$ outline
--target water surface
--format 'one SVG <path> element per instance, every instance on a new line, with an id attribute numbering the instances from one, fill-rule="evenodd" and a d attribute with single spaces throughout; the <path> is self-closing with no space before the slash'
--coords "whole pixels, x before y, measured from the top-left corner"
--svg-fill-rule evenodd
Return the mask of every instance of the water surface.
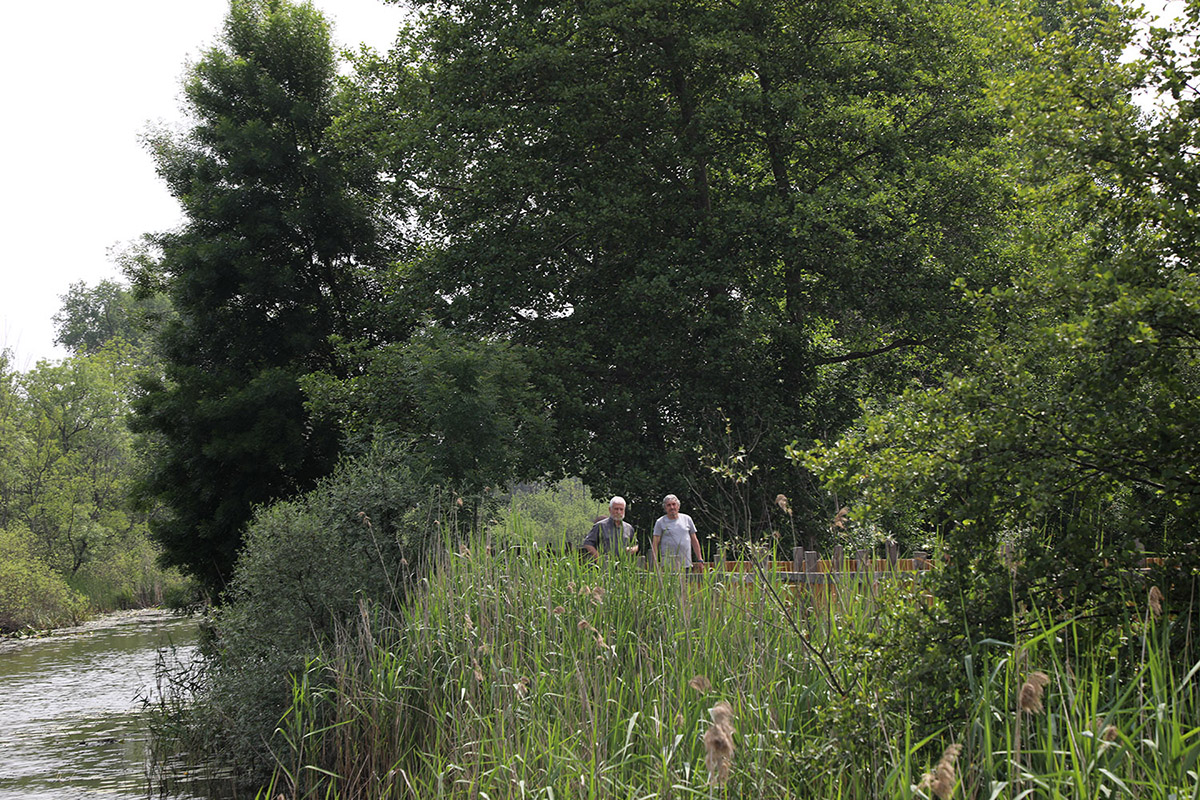
<path id="1" fill-rule="evenodd" d="M 142 712 L 144 700 L 156 697 L 155 668 L 159 658 L 186 663 L 196 656 L 197 620 L 153 611 L 110 615 L 77 628 L 62 630 L 44 638 L 0 641 L 0 800 L 70 800 L 74 798 L 105 798 L 125 800 L 160 796 L 157 787 L 150 787 L 146 767 L 148 729 Z M 169 796 L 177 798 L 200 798 L 185 787 Z"/>

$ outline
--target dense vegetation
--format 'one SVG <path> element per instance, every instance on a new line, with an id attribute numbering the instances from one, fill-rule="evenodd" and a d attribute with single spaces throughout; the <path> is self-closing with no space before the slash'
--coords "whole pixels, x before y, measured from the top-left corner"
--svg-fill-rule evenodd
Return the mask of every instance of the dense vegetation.
<path id="1" fill-rule="evenodd" d="M 61 521 L 89 518 L 88 537 L 117 524 L 98 494 L 81 511 L 31 494 L 41 429 L 62 480 L 105 462 L 48 399 L 111 379 L 126 393 L 88 395 L 89 429 L 130 446 L 119 416 L 132 401 L 144 459 L 111 487 L 123 499 L 136 472 L 137 531 L 148 522 L 166 557 L 220 598 L 193 702 L 169 711 L 182 747 L 298 796 L 665 796 L 710 790 L 709 777 L 735 794 L 844 796 L 1195 794 L 1200 732 L 1191 610 L 1200 558 L 1200 284 L 1195 277 L 1200 4 L 1135 47 L 1136 15 L 1107 0 L 797 0 L 492 3 L 481 0 L 423 1 L 389 53 L 358 52 L 341 77 L 326 23 L 313 8 L 280 0 L 233 0 L 222 38 L 187 71 L 184 95 L 193 128 L 147 140 L 188 219 L 180 229 L 152 236 L 128 266 L 138 294 L 101 316 L 104 292 L 68 298 L 76 312 L 61 329 L 82 352 L 0 385 L 0 424 L 18 426 L 30 448 L 0 462 L 0 487 L 26 486 L 0 544 L 34 576 L 72 575 L 100 545 Z M 625 495 L 643 537 L 664 493 L 678 493 L 710 547 L 871 546 L 888 537 L 938 554 L 919 590 L 849 593 L 836 605 L 602 565 L 584 570 L 569 551 L 600 507 L 589 493 Z M 156 319 L 146 359 L 128 337 L 94 345 L 111 321 Z M 135 362 L 142 374 L 135 399 L 114 369 Z M 1152 113 L 1133 102 L 1139 93 L 1160 98 Z"/>
<path id="2" fill-rule="evenodd" d="M 104 282 L 95 287 L 73 285 L 56 320 L 60 341 L 74 352 L 60 363 L 41 362 L 23 374 L 13 369 L 8 353 L 0 351 L 0 632 L 41 629 L 78 621 L 90 612 L 186 601 L 191 590 L 177 573 L 161 568 L 159 547 L 150 540 L 148 522 L 151 511 L 134 504 L 130 491 L 145 460 L 127 423 L 136 374 L 150 362 L 145 331 L 166 310 L 161 302 L 137 300 L 116 283 Z"/>

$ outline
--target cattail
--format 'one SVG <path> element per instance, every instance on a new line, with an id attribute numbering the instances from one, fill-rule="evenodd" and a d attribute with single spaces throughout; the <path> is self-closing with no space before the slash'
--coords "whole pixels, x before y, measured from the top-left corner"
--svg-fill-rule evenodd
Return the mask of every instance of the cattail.
<path id="1" fill-rule="evenodd" d="M 689 687 L 701 693 L 707 693 L 712 687 L 711 681 L 706 676 L 700 675 L 696 675 L 688 683 Z"/>
<path id="2" fill-rule="evenodd" d="M 1160 616 L 1162 612 L 1163 595 L 1160 589 L 1156 586 L 1152 586 L 1149 591 L 1148 603 L 1151 610 L 1155 616 Z"/>
<path id="3" fill-rule="evenodd" d="M 776 505 L 790 517 L 793 513 L 788 498 L 783 494 L 778 494 L 775 500 Z"/>
<path id="4" fill-rule="evenodd" d="M 930 789 L 940 800 L 946 800 L 952 796 L 954 788 L 957 784 L 956 761 L 961 753 L 962 745 L 958 743 L 953 743 L 946 748 L 932 771 L 925 773 L 918 787 Z"/>
<path id="5" fill-rule="evenodd" d="M 1018 706 L 1019 710 L 1030 714 L 1043 712 L 1043 704 L 1042 700 L 1044 688 L 1049 684 L 1049 677 L 1043 672 L 1035 670 L 1021 687 L 1019 693 Z"/>
<path id="6" fill-rule="evenodd" d="M 735 732 L 732 723 L 733 713 L 732 708 L 727 701 L 721 701 L 709 710 L 713 723 L 706 732 L 703 738 L 706 754 L 706 766 L 708 770 L 710 784 L 724 784 L 728 781 L 735 749 L 733 738 Z"/>

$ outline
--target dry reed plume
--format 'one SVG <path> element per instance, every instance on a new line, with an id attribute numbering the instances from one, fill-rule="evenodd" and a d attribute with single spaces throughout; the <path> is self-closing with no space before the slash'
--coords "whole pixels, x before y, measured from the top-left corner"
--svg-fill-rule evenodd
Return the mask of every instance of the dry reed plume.
<path id="1" fill-rule="evenodd" d="M 1162 615 L 1162 609 L 1163 595 L 1158 586 L 1152 586 L 1149 591 L 1148 599 L 1148 603 L 1151 610 L 1156 617 Z"/>
<path id="2" fill-rule="evenodd" d="M 957 782 L 956 762 L 962 751 L 962 745 L 958 743 L 953 743 L 946 748 L 938 762 L 931 771 L 924 774 L 918 788 L 929 790 L 941 800 L 946 800 L 951 797 Z"/>
<path id="3" fill-rule="evenodd" d="M 1049 683 L 1049 678 L 1042 670 L 1031 673 L 1026 681 L 1020 688 L 1018 703 L 1019 710 L 1030 714 L 1043 712 L 1043 697 L 1044 689 Z"/>
<path id="4" fill-rule="evenodd" d="M 703 737 L 703 741 L 706 753 L 706 766 L 708 770 L 710 784 L 719 785 L 728 781 L 735 749 L 733 738 L 735 731 L 732 725 L 733 713 L 732 708 L 727 701 L 719 701 L 709 712 L 713 723 Z"/>
<path id="5" fill-rule="evenodd" d="M 845 530 L 848 524 L 849 516 L 849 507 L 843 507 L 838 510 L 831 524 L 831 530 L 837 530 L 841 531 Z"/>
<path id="6" fill-rule="evenodd" d="M 689 681 L 688 686 L 694 690 L 703 693 L 707 693 L 712 687 L 711 681 L 706 677 L 702 675 L 696 675 Z"/>
<path id="7" fill-rule="evenodd" d="M 775 500 L 776 505 L 789 516 L 792 516 L 793 512 L 788 499 L 785 494 L 778 494 Z"/>

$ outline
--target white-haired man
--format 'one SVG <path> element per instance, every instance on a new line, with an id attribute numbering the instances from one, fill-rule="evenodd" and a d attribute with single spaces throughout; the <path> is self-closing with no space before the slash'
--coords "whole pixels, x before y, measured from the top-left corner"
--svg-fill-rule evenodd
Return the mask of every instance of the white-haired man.
<path id="1" fill-rule="evenodd" d="M 609 503 L 609 516 L 596 522 L 583 541 L 582 549 L 593 558 L 598 558 L 600 553 L 623 552 L 632 554 L 638 552 L 638 547 L 634 541 L 634 528 L 624 521 L 626 502 L 621 496 L 614 496 Z"/>
<path id="2" fill-rule="evenodd" d="M 689 515 L 680 513 L 680 500 L 673 494 L 668 494 L 663 501 L 663 508 L 666 513 L 655 522 L 652 534 L 652 564 L 656 566 L 661 563 L 677 568 L 690 569 L 693 563 L 691 555 L 695 553 L 695 563 L 700 565 L 704 564 L 695 524 Z"/>

